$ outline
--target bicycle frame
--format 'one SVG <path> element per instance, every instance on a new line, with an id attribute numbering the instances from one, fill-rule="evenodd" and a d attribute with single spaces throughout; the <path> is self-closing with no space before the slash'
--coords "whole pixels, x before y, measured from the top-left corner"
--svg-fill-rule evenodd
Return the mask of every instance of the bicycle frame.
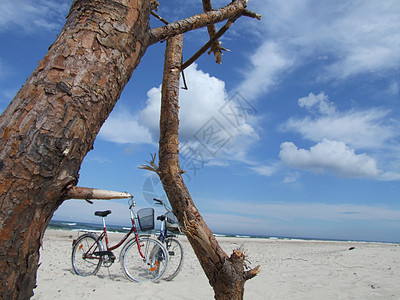
<path id="1" fill-rule="evenodd" d="M 156 219 L 161 221 L 160 234 L 159 233 L 158 240 L 159 240 L 163 243 L 165 243 L 165 239 L 168 237 L 172 237 L 176 235 L 172 234 L 168 234 L 168 231 L 166 225 L 166 216 L 164 215 L 158 217 Z M 153 199 L 154 201 L 159 204 L 162 204 L 167 212 L 171 212 L 172 211 L 164 202 L 164 201 L 154 198 Z"/>
<path id="2" fill-rule="evenodd" d="M 161 222 L 160 233 L 158 237 L 158 241 L 159 240 L 163 243 L 165 243 L 165 240 L 168 235 L 166 226 L 165 222 L 166 224 L 165 217 Z"/>
<path id="3" fill-rule="evenodd" d="M 104 238 L 105 239 L 106 247 L 107 251 L 111 252 L 111 251 L 116 249 L 122 245 L 128 238 L 134 231 L 134 233 L 138 250 L 140 254 L 143 259 L 145 258 L 144 254 L 142 252 L 139 241 L 139 237 L 134 219 L 135 219 L 135 216 L 133 210 L 134 203 L 132 200 L 132 202 L 129 208 L 130 208 L 130 214 L 132 225 L 130 231 L 122 238 L 120 242 L 113 246 L 109 246 L 109 241 L 108 237 L 106 224 L 105 217 L 102 217 L 103 227 L 102 233 L 100 235 L 97 239 L 95 243 L 91 246 L 87 252 L 88 253 L 89 253 L 94 245 L 95 245 Z M 102 259 L 100 258 L 102 257 L 94 257 L 88 256 L 85 252 L 85 257 L 90 258 Z"/>

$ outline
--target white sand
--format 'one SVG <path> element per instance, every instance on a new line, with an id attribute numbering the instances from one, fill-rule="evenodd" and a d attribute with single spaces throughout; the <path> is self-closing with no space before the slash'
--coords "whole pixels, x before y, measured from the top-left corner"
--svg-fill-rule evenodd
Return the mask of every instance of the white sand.
<path id="1" fill-rule="evenodd" d="M 252 267 L 261 264 L 261 273 L 245 284 L 245 299 L 400 299 L 400 245 L 375 243 L 277 240 L 240 238 L 217 238 L 223 248 L 230 255 L 232 250 L 243 245 Z M 72 239 L 77 237 L 77 232 L 65 231 L 47 230 L 41 255 L 41 264 L 38 271 L 37 286 L 32 299 L 170 299 L 213 299 L 213 291 L 185 237 L 179 238 L 184 247 L 185 253 L 184 267 L 173 281 L 156 283 L 134 283 L 125 278 L 117 260 L 110 268 L 101 268 L 96 276 L 82 277 L 73 274 L 71 264 Z M 112 234 L 111 243 L 122 235 Z M 120 248 L 113 252 L 118 256 Z M 348 249 L 355 246 L 354 250 Z"/>

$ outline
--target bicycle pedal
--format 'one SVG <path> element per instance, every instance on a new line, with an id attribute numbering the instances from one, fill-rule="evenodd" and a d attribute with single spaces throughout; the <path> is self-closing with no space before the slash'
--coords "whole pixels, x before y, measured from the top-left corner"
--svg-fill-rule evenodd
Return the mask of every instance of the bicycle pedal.
<path id="1" fill-rule="evenodd" d="M 168 251 L 169 256 L 174 256 L 175 254 L 175 252 L 173 251 Z"/>
<path id="2" fill-rule="evenodd" d="M 108 255 L 110 261 L 113 262 L 115 261 L 116 257 L 111 251 L 109 251 L 110 253 Z"/>
<path id="3" fill-rule="evenodd" d="M 112 253 L 114 252 L 108 251 L 97 251 L 93 253 L 94 255 L 99 256 L 108 256 L 108 260 L 112 261 L 113 262 L 116 258 L 114 254 Z"/>
<path id="4" fill-rule="evenodd" d="M 110 252 L 108 251 L 97 251 L 93 252 L 94 255 L 99 256 L 104 256 L 108 254 Z"/>

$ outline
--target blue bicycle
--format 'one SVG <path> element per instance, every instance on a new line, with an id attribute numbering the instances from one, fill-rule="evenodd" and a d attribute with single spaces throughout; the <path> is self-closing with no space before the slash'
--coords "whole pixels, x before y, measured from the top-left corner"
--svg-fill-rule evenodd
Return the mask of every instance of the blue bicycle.
<path id="1" fill-rule="evenodd" d="M 161 221 L 160 233 L 158 237 L 158 240 L 163 243 L 168 253 L 168 261 L 167 268 L 163 276 L 163 280 L 169 281 L 176 277 L 181 269 L 183 263 L 184 255 L 183 248 L 179 241 L 175 238 L 177 233 L 181 232 L 178 220 L 169 207 L 162 200 L 154 198 L 153 200 L 159 205 L 163 205 L 167 212 L 162 215 L 157 217 L 157 220 Z"/>

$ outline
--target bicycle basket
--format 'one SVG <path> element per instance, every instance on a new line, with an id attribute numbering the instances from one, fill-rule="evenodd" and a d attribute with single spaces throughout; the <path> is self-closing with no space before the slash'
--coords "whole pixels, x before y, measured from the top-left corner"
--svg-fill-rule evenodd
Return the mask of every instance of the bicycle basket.
<path id="1" fill-rule="evenodd" d="M 153 230 L 154 228 L 154 209 L 152 208 L 144 208 L 137 211 L 137 216 L 139 223 L 140 228 L 142 231 Z"/>
<path id="2" fill-rule="evenodd" d="M 173 213 L 172 211 L 165 213 L 166 221 L 166 226 L 167 230 L 168 230 L 174 233 L 178 233 L 180 232 L 180 228 L 179 223 L 176 217 Z"/>

